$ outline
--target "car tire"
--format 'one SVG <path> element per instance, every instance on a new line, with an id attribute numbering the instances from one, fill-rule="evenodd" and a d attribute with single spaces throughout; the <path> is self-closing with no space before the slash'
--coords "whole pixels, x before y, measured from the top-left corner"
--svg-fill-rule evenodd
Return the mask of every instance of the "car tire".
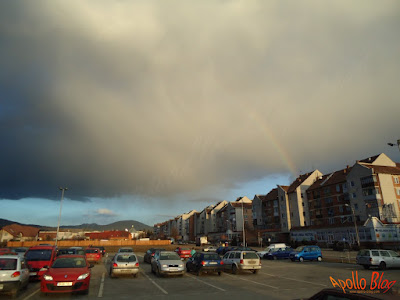
<path id="1" fill-rule="evenodd" d="M 385 270 L 386 268 L 386 263 L 385 262 L 381 262 L 379 265 L 379 269 L 381 270 Z"/>
<path id="2" fill-rule="evenodd" d="M 234 263 L 232 266 L 232 274 L 237 274 L 237 267 Z"/>
<path id="3" fill-rule="evenodd" d="M 299 257 L 299 261 L 302 262 L 304 261 L 304 258 L 303 257 Z"/>
<path id="4" fill-rule="evenodd" d="M 322 261 L 322 257 L 320 255 L 317 259 L 318 262 L 321 262 Z"/>
<path id="5" fill-rule="evenodd" d="M 368 265 L 363 265 L 363 268 L 367 270 L 371 267 Z"/>
<path id="6" fill-rule="evenodd" d="M 132 275 L 134 276 L 132 277 L 137 278 L 137 275 L 139 274 L 136 273 Z"/>
<path id="7" fill-rule="evenodd" d="M 257 274 L 258 272 L 258 270 L 252 270 L 253 275 L 254 274 Z"/>
<path id="8" fill-rule="evenodd" d="M 221 276 L 222 274 L 221 270 L 220 272 L 219 270 L 218 275 Z"/>
<path id="9" fill-rule="evenodd" d="M 161 277 L 161 274 L 158 267 L 157 267 L 156 271 L 156 275 L 157 277 Z"/>

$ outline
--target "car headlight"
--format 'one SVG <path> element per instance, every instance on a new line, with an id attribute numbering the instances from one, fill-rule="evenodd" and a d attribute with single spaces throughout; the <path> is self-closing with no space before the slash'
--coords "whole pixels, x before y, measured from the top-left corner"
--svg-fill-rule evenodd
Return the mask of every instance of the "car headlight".
<path id="1" fill-rule="evenodd" d="M 182 268 L 183 266 L 183 264 L 181 264 L 178 266 Z"/>
<path id="2" fill-rule="evenodd" d="M 91 273 L 86 273 L 81 275 L 76 279 L 79 280 L 83 280 L 87 278 L 90 274 Z"/>
<path id="3" fill-rule="evenodd" d="M 167 268 L 168 266 L 169 265 L 164 265 L 166 264 L 162 265 L 162 268 Z"/>
<path id="4" fill-rule="evenodd" d="M 298 257 L 298 254 L 295 254 L 295 257 Z"/>
<path id="5" fill-rule="evenodd" d="M 43 275 L 43 279 L 47 281 L 53 281 L 53 277 L 49 275 Z"/>

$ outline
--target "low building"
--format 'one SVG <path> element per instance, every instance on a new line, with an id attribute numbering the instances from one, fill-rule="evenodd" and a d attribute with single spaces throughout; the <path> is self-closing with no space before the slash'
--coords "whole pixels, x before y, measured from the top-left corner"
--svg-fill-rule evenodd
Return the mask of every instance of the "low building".
<path id="1" fill-rule="evenodd" d="M 11 240 L 22 241 L 26 241 L 37 240 L 38 238 L 39 233 L 40 229 L 36 227 L 30 226 L 20 225 L 15 223 L 15 224 L 8 225 L 3 227 L 0 231 L 0 242 L 7 242 Z"/>

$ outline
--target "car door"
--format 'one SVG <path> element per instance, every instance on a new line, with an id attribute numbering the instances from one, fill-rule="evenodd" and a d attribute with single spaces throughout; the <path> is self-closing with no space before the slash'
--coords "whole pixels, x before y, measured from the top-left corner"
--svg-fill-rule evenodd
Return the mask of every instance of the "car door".
<path id="1" fill-rule="evenodd" d="M 387 250 L 379 250 L 379 253 L 381 257 L 382 261 L 384 261 L 385 262 L 387 267 L 393 267 L 393 258 L 392 258 Z"/>
<path id="2" fill-rule="evenodd" d="M 23 284 L 23 285 L 27 285 L 29 281 L 30 275 L 29 269 L 27 264 L 25 258 L 21 258 L 21 276 Z"/>
<path id="3" fill-rule="evenodd" d="M 398 268 L 396 267 L 400 267 L 400 254 L 392 250 L 390 250 L 388 251 L 392 258 L 393 262 L 393 267 Z"/>

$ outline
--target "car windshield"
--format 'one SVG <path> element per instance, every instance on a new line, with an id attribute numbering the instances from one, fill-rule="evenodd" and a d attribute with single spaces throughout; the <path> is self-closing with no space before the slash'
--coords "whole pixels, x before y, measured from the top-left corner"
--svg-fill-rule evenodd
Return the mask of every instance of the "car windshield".
<path id="1" fill-rule="evenodd" d="M 121 248 L 123 249 L 119 249 L 119 252 L 134 252 L 132 248 Z"/>
<path id="2" fill-rule="evenodd" d="M 303 250 L 305 246 L 300 246 L 296 248 L 295 251 L 299 252 L 303 251 Z"/>
<path id="3" fill-rule="evenodd" d="M 220 260 L 220 256 L 219 255 L 215 253 L 216 254 L 204 254 L 204 260 Z"/>
<path id="4" fill-rule="evenodd" d="M 259 256 L 254 252 L 244 252 L 243 255 L 243 259 L 259 259 Z"/>
<path id="5" fill-rule="evenodd" d="M 82 268 L 86 266 L 86 262 L 84 258 L 76 257 L 72 258 L 59 258 L 55 260 L 52 266 L 52 268 Z"/>
<path id="6" fill-rule="evenodd" d="M 100 251 L 97 249 L 88 249 L 84 252 L 89 253 L 97 253 Z"/>
<path id="7" fill-rule="evenodd" d="M 176 253 L 168 253 L 166 254 L 161 254 L 160 259 L 161 260 L 180 260 L 179 254 L 178 256 Z"/>
<path id="8" fill-rule="evenodd" d="M 116 259 L 117 262 L 132 262 L 137 261 L 137 259 L 135 255 L 123 254 L 125 255 L 118 255 Z"/>
<path id="9" fill-rule="evenodd" d="M 52 251 L 53 250 L 45 249 L 40 249 L 35 250 L 28 250 L 26 253 L 26 259 L 29 261 L 47 261 L 51 259 Z"/>
<path id="10" fill-rule="evenodd" d="M 2 258 L 1 260 L 0 258 L 0 270 L 15 270 L 17 266 L 17 259 L 6 258 Z"/>

